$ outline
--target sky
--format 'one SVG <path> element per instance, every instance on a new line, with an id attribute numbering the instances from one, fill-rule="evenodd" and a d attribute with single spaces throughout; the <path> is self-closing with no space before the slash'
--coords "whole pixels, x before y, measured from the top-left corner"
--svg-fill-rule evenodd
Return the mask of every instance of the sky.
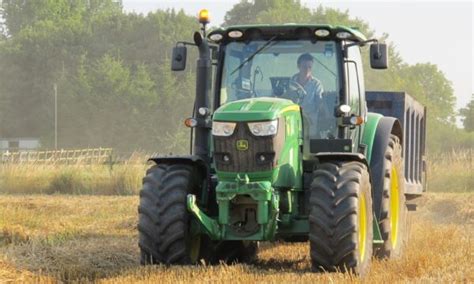
<path id="1" fill-rule="evenodd" d="M 352 17 L 356 17 L 368 22 L 369 26 L 376 31 L 376 38 L 385 33 L 389 35 L 388 41 L 394 43 L 398 52 L 406 63 L 412 64 L 429 62 L 437 65 L 438 67 L 452 83 L 455 95 L 457 99 L 456 106 L 458 108 L 466 106 L 474 92 L 474 58 L 473 51 L 474 47 L 473 24 L 474 5 L 472 1 L 409 1 L 405 0 L 397 1 L 358 1 L 300 0 L 309 9 L 316 9 L 320 4 L 326 7 L 336 8 L 342 11 L 348 11 Z M 188 15 L 196 15 L 200 9 L 205 8 L 211 12 L 211 25 L 216 26 L 222 24 L 225 13 L 241 0 L 200 0 L 123 0 L 124 9 L 129 12 L 146 13 L 160 9 L 174 8 L 178 10 L 183 9 Z"/>

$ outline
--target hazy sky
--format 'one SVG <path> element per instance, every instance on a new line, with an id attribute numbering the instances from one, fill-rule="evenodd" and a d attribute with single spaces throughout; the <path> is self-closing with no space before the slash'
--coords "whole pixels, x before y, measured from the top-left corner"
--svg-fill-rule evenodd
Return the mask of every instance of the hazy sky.
<path id="1" fill-rule="evenodd" d="M 379 1 L 375 2 L 359 1 L 328 1 L 302 0 L 301 2 L 311 9 L 315 9 L 320 5 L 339 9 L 343 11 L 348 10 L 350 15 L 365 20 L 376 32 L 376 36 L 380 36 L 384 33 L 389 34 L 389 41 L 393 42 L 404 61 L 411 64 L 429 62 L 436 64 L 453 84 L 454 92 L 457 98 L 457 107 L 464 107 L 469 101 L 474 90 L 473 22 L 474 6 L 472 1 Z M 228 0 L 224 1 L 210 0 L 123 0 L 123 4 L 126 11 L 134 11 L 140 13 L 169 8 L 182 9 L 190 15 L 196 15 L 201 8 L 210 9 L 212 26 L 222 24 L 225 13 L 241 0 Z"/>

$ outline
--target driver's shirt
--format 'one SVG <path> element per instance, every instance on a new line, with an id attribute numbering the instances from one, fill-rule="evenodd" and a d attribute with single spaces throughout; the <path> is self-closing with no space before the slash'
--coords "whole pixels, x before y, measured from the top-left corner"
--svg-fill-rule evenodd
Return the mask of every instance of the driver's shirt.
<path id="1" fill-rule="evenodd" d="M 302 107 L 303 111 L 310 121 L 310 125 L 316 125 L 316 121 L 318 116 L 318 111 L 320 104 L 321 106 L 322 100 L 323 88 L 321 82 L 317 79 L 315 77 L 311 76 L 304 85 L 302 85 L 307 94 L 304 97 L 303 102 L 299 105 Z M 298 83 L 298 74 L 295 74 L 291 80 Z M 312 132 L 311 130 L 315 131 L 315 127 L 310 127 L 310 137 L 317 134 Z"/>

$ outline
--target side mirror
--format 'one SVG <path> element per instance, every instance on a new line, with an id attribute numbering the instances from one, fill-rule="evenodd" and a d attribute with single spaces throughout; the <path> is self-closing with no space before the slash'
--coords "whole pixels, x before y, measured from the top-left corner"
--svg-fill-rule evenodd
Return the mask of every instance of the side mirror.
<path id="1" fill-rule="evenodd" d="M 181 71 L 185 70 L 186 64 L 187 53 L 187 49 L 186 46 L 177 46 L 173 48 L 172 57 L 172 65 L 171 67 L 172 71 Z"/>
<path id="2" fill-rule="evenodd" d="M 377 43 L 375 44 L 371 44 L 370 47 L 370 63 L 372 68 L 375 69 L 387 69 L 388 67 L 388 52 L 387 45 L 385 44 L 381 44 Z"/>

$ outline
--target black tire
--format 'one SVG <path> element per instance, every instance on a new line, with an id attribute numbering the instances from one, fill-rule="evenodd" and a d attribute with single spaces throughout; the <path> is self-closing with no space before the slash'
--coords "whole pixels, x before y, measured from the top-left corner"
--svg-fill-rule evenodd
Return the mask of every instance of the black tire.
<path id="1" fill-rule="evenodd" d="M 359 162 L 351 161 L 343 162 L 336 161 L 323 163 L 314 171 L 311 186 L 309 226 L 310 251 L 313 270 L 319 271 L 351 271 L 362 276 L 368 271 L 372 254 L 373 228 L 373 221 L 371 189 L 369 174 L 365 165 Z M 365 216 L 365 221 L 359 220 L 360 216 Z M 358 230 L 362 230 L 361 235 Z"/>
<path id="2" fill-rule="evenodd" d="M 140 193 L 140 203 L 138 208 L 139 216 L 138 230 L 139 234 L 139 244 L 141 255 L 141 264 L 189 264 L 196 263 L 200 258 L 201 244 L 204 243 L 199 236 L 191 236 L 191 220 L 190 215 L 187 210 L 186 201 L 187 194 L 192 192 L 201 183 L 192 166 L 176 164 L 168 165 L 164 165 L 156 165 L 150 168 L 143 180 L 143 187 Z"/>
<path id="3" fill-rule="evenodd" d="M 402 155 L 402 147 L 399 139 L 396 135 L 391 135 L 384 157 L 384 177 L 382 197 L 380 208 L 379 223 L 382 239 L 385 242 L 381 245 L 376 245 L 374 251 L 376 256 L 382 258 L 396 258 L 400 256 L 407 241 L 407 210 L 404 190 L 404 165 Z M 398 211 L 392 214 L 391 209 L 391 202 L 397 205 Z M 392 194 L 392 185 L 398 187 L 396 199 Z M 397 215 L 399 217 L 393 217 Z"/>

